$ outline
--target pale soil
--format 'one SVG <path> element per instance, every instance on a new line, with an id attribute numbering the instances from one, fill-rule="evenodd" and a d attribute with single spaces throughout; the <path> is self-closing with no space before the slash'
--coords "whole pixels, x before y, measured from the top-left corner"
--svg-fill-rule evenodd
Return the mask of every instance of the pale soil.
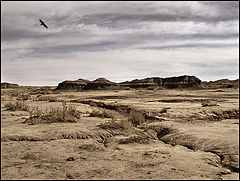
<path id="1" fill-rule="evenodd" d="M 13 89 L 2 89 L 1 110 L 1 179 L 8 179 L 92 179 L 156 179 L 160 180 L 171 179 L 191 180 L 195 179 L 208 180 L 228 179 L 237 180 L 239 176 L 239 119 L 227 119 L 211 121 L 207 119 L 211 112 L 235 109 L 239 110 L 239 89 L 203 90 L 119 90 L 75 92 L 61 92 L 57 94 L 53 93 L 43 96 L 51 96 L 56 98 L 57 102 L 37 101 L 37 94 L 30 95 L 32 89 L 16 90 L 29 96 L 25 103 L 30 106 L 38 106 L 42 108 L 61 107 L 63 100 L 68 101 L 67 105 L 75 106 L 82 114 L 76 123 L 29 124 L 23 123 L 29 116 L 27 111 L 7 111 L 5 105 L 11 98 L 15 101 L 16 97 L 10 97 L 10 91 L 17 91 Z M 147 120 L 142 124 L 127 130 L 113 130 L 100 128 L 98 125 L 111 121 L 112 118 L 88 117 L 92 110 L 99 109 L 88 104 L 79 103 L 83 100 L 99 101 L 109 104 L 131 106 L 139 110 L 154 114 L 159 119 L 153 120 Z M 203 107 L 201 103 L 206 99 L 210 99 L 218 105 Z M 115 111 L 116 119 L 126 119 L 127 113 Z M 163 107 L 168 108 L 166 113 L 160 113 Z"/>

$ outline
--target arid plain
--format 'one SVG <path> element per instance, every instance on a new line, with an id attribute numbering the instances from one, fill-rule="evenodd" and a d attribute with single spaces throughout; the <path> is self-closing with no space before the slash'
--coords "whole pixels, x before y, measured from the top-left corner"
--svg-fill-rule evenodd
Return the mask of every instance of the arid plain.
<path id="1" fill-rule="evenodd" d="M 239 178 L 239 88 L 205 89 L 137 89 L 107 90 L 63 91 L 54 90 L 56 87 L 21 87 L 15 88 L 1 89 L 1 179 L 8 179 L 146 179 L 176 179 L 191 180 L 196 179 L 207 180 L 211 179 L 222 180 Z"/>

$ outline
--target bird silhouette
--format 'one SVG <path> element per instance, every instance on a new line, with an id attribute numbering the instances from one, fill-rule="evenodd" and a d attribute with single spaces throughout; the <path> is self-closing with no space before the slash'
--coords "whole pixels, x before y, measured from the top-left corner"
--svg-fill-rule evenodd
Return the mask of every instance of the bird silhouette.
<path id="1" fill-rule="evenodd" d="M 39 20 L 41 24 L 39 24 L 45 27 L 45 28 L 49 28 L 48 27 L 40 18 Z"/>

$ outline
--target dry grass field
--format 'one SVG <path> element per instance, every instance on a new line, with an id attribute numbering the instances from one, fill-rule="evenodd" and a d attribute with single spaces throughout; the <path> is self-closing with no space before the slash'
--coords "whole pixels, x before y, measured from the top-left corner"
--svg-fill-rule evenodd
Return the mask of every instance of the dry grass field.
<path id="1" fill-rule="evenodd" d="M 191 180 L 196 179 L 207 180 L 212 179 L 216 180 L 239 179 L 239 89 L 228 88 L 218 89 L 202 89 L 198 90 L 184 89 L 173 89 L 151 90 L 143 89 L 113 90 L 65 91 L 54 91 L 55 87 L 20 87 L 1 90 L 1 178 L 9 180 L 14 179 L 91 179 L 154 179 L 165 180 L 176 179 Z"/>

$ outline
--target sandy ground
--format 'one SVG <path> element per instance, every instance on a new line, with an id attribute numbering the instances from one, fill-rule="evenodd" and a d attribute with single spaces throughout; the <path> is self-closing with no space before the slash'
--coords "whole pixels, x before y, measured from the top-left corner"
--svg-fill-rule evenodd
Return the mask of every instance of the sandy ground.
<path id="1" fill-rule="evenodd" d="M 230 110 L 239 110 L 239 89 L 202 90 L 105 90 L 78 92 L 57 92 L 49 91 L 47 95 L 41 95 L 33 88 L 25 88 L 21 89 L 2 89 L 1 98 L 1 179 L 16 179 L 97 179 L 154 179 L 165 180 L 176 179 L 191 180 L 195 179 L 208 180 L 235 180 L 239 179 L 239 119 L 228 116 L 214 115 L 213 111 L 223 112 Z M 67 101 L 67 105 L 75 106 L 81 113 L 81 117 L 74 122 L 43 124 L 28 124 L 23 122 L 30 117 L 28 111 L 8 111 L 5 106 L 10 100 L 15 101 L 23 94 L 28 98 L 23 102 L 30 106 L 38 106 L 42 109 L 62 106 L 62 101 Z M 102 102 L 106 105 L 113 104 L 117 106 L 125 105 L 155 116 L 156 119 L 150 119 L 137 126 L 109 129 L 99 126 L 112 121 L 112 118 L 93 117 L 89 116 L 92 111 L 100 108 L 82 101 L 90 100 L 95 103 Z M 116 114 L 115 120 L 127 119 L 128 113 L 117 110 L 111 110 Z M 54 97 L 55 101 L 37 100 L 41 96 L 49 96 Z M 202 103 L 208 101 L 213 102 L 213 106 L 202 106 Z M 167 112 L 161 112 L 162 108 L 167 108 Z M 210 119 L 213 114 L 215 119 Z"/>

